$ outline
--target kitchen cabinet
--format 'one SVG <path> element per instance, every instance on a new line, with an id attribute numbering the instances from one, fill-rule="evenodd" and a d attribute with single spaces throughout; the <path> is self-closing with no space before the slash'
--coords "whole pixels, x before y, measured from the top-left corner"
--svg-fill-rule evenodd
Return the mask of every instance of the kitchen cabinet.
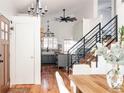
<path id="1" fill-rule="evenodd" d="M 45 64 L 56 64 L 57 59 L 56 61 L 56 55 L 51 55 L 53 54 L 49 55 L 51 54 L 47 55 L 42 55 L 42 63 Z"/>

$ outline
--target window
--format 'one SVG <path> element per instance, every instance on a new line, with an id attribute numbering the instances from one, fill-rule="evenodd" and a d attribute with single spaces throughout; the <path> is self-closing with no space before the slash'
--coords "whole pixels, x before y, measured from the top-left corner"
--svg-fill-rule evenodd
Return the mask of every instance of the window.
<path id="1" fill-rule="evenodd" d="M 43 47 L 45 50 L 48 46 L 48 39 L 45 37 L 44 36 L 43 43 Z"/>
<path id="2" fill-rule="evenodd" d="M 64 39 L 64 53 L 68 53 L 67 52 L 76 42 L 70 39 L 66 39 L 65 41 Z"/>
<path id="3" fill-rule="evenodd" d="M 57 49 L 58 48 L 57 45 L 58 45 L 57 40 L 55 37 L 44 37 L 43 42 L 43 48 L 45 49 L 49 48 L 47 49 Z"/>

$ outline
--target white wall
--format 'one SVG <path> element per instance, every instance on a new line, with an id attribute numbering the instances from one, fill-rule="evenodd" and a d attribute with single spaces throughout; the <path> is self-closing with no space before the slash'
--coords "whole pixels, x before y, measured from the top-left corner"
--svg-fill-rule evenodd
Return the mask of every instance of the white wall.
<path id="1" fill-rule="evenodd" d="M 122 4 L 122 0 L 116 0 L 116 13 L 118 16 L 118 25 L 120 28 L 123 24 L 124 26 L 124 1 Z"/>
<path id="2" fill-rule="evenodd" d="M 111 19 L 113 11 L 112 9 L 113 7 L 113 0 L 99 0 L 98 3 L 98 16 L 102 16 L 102 18 L 103 16 L 102 25 L 104 25 Z M 111 7 L 112 7 L 112 8 L 111 9 Z"/>
<path id="3" fill-rule="evenodd" d="M 63 42 L 63 40 L 66 39 L 72 39 L 72 35 L 73 25 L 75 23 L 69 23 L 61 22 L 63 23 L 57 22 L 51 22 L 51 26 L 50 24 L 51 28 L 50 26 L 52 32 L 54 32 L 58 40 L 58 42 L 64 43 Z"/>
<path id="4" fill-rule="evenodd" d="M 100 14 L 103 18 L 102 22 L 102 26 L 104 26 L 110 19 L 111 21 L 112 16 L 111 18 L 111 11 L 105 10 L 101 11 L 99 11 L 99 16 Z"/>
<path id="5" fill-rule="evenodd" d="M 10 31 L 10 85 L 12 85 L 15 81 L 13 80 L 16 80 L 15 76 L 16 78 L 15 72 L 16 74 L 16 69 L 15 71 L 16 67 L 15 60 L 16 60 L 16 56 L 15 49 L 16 49 L 15 44 L 15 36 L 14 31 Z"/>
<path id="6" fill-rule="evenodd" d="M 35 27 L 37 31 L 36 31 L 34 36 L 35 40 L 35 46 L 34 44 L 35 50 L 33 51 L 35 51 L 34 55 L 35 59 L 35 84 L 41 84 L 41 49 L 40 36 L 40 29 L 41 25 L 40 27 L 41 22 L 40 24 L 40 18 L 36 18 L 35 16 L 35 19 L 37 22 L 36 21 L 37 25 Z"/>
<path id="7" fill-rule="evenodd" d="M 81 19 L 84 18 L 93 18 L 97 17 L 98 13 L 98 3 L 97 5 L 98 1 L 99 0 L 85 0 L 86 2 L 81 5 L 83 6 L 80 5 L 79 7 L 78 5 L 76 9 L 73 9 L 76 7 L 73 7 L 71 11 L 73 11 L 75 12 L 73 13 L 77 16 L 79 16 L 77 17 Z M 76 11 L 74 11 L 74 10 L 75 10 Z"/>
<path id="8" fill-rule="evenodd" d="M 90 31 L 100 22 L 101 22 L 102 18 L 102 16 L 100 16 L 97 18 L 89 19 L 83 18 L 83 36 L 84 36 Z"/>
<path id="9" fill-rule="evenodd" d="M 15 14 L 15 9 L 14 9 L 12 0 L 0 0 L 0 14 L 1 14 L 7 17 L 8 18 L 9 18 L 13 15 Z"/>
<path id="10" fill-rule="evenodd" d="M 111 4 L 112 10 L 112 16 L 113 18 L 116 14 L 116 0 L 111 0 L 112 6 Z"/>
<path id="11" fill-rule="evenodd" d="M 93 0 L 93 18 L 96 18 L 98 15 L 98 0 Z"/>
<path id="12" fill-rule="evenodd" d="M 73 29 L 73 33 L 72 31 L 73 35 L 73 40 L 77 41 L 81 39 L 83 36 L 83 20 L 75 22 Z"/>

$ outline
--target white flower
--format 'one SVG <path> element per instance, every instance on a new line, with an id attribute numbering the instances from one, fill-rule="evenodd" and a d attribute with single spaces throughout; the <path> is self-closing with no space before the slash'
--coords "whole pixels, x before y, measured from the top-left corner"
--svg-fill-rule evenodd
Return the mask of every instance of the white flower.
<path id="1" fill-rule="evenodd" d="M 124 49 L 120 47 L 119 43 L 112 44 L 110 49 L 109 49 L 100 43 L 98 43 L 97 46 L 98 49 L 96 50 L 96 54 L 104 57 L 105 60 L 109 63 L 118 64 L 122 64 L 120 65 L 124 64 Z"/>
<path id="2" fill-rule="evenodd" d="M 97 43 L 97 48 L 99 49 L 96 50 L 96 54 L 102 56 L 100 55 L 105 55 L 107 52 L 108 48 L 104 46 L 100 43 Z"/>

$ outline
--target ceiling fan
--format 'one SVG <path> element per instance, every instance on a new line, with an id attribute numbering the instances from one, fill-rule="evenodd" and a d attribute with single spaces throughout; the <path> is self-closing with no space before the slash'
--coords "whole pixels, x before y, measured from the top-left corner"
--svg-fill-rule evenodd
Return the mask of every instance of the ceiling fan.
<path id="1" fill-rule="evenodd" d="M 63 22 L 70 22 L 77 21 L 77 18 L 75 17 L 65 16 L 65 9 L 63 9 L 63 16 L 60 16 L 60 18 L 56 18 L 56 21 Z"/>

